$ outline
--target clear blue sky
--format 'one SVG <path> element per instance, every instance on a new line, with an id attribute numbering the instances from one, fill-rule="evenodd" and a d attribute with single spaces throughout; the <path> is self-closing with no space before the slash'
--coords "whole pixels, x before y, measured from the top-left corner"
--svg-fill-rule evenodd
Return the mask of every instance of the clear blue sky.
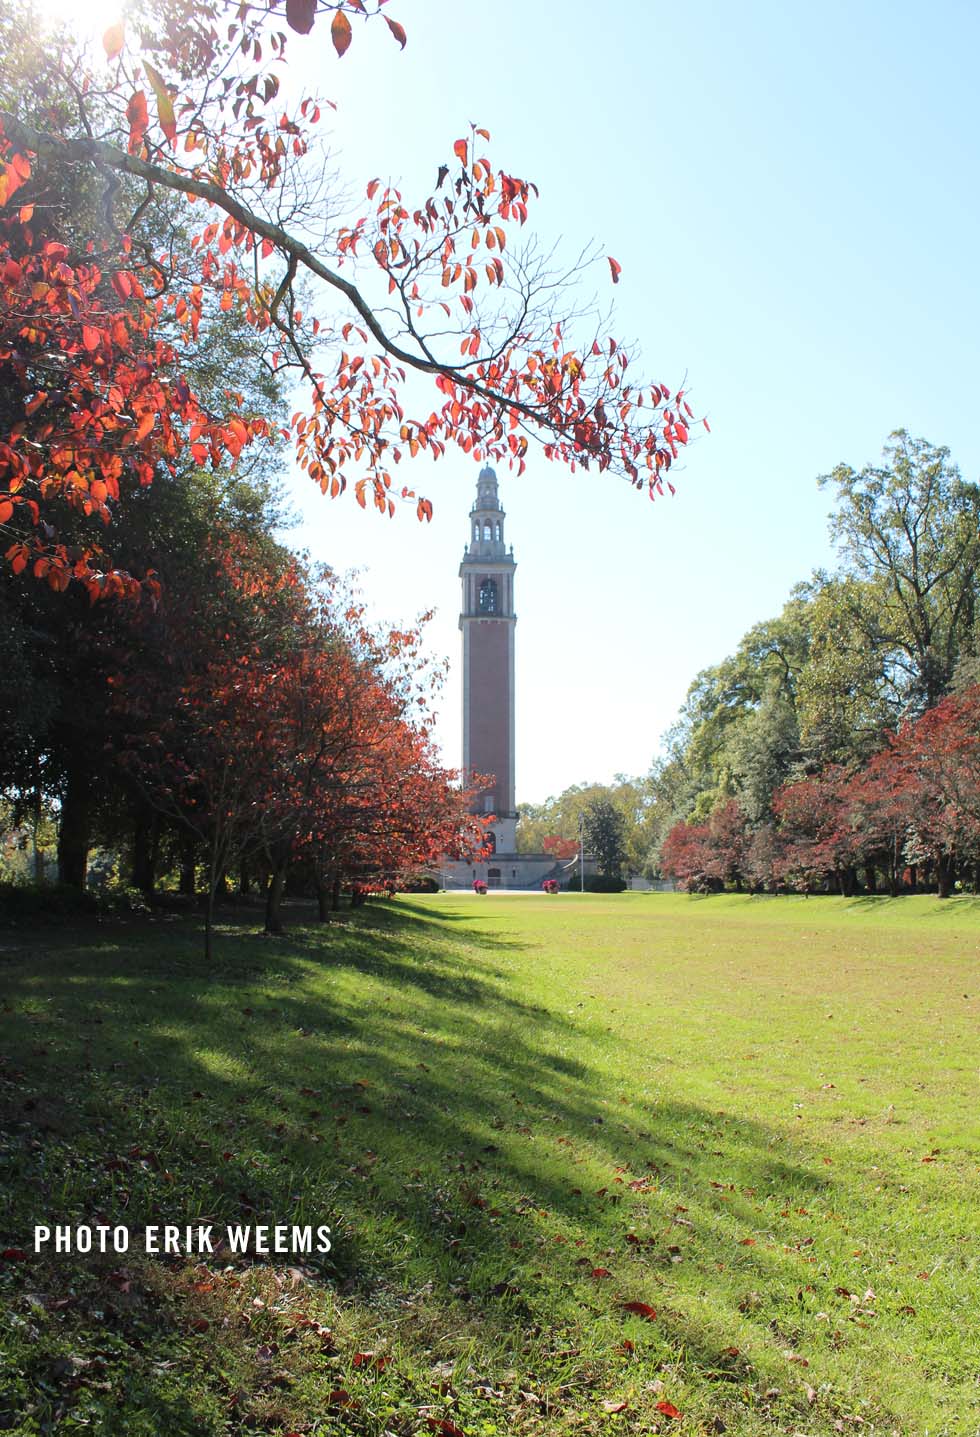
<path id="1" fill-rule="evenodd" d="M 392 0 L 390 13 L 408 28 L 408 47 L 400 54 L 383 25 L 356 26 L 352 50 L 337 62 L 323 23 L 294 57 L 339 106 L 334 139 L 344 177 L 359 188 L 374 175 L 404 179 L 406 194 L 422 196 L 471 119 L 492 130 L 494 160 L 540 184 L 537 224 L 547 237 L 597 241 L 624 266 L 614 293 L 603 265 L 593 287 L 617 301 L 617 332 L 640 339 L 650 374 L 675 385 L 685 374 L 714 431 L 689 450 L 673 498 L 652 504 L 620 482 L 565 472 L 534 456 L 520 481 L 502 473 L 501 489 L 518 566 L 518 799 L 536 801 L 572 783 L 646 770 L 696 671 L 729 653 L 748 626 L 779 611 L 793 584 L 830 560 L 825 521 L 831 497 L 814 480 L 842 459 L 859 466 L 876 458 L 889 431 L 900 425 L 950 447 L 968 478 L 980 471 L 977 395 L 980 288 L 977 281 L 980 7 L 965 3 L 715 3 L 440 6 Z M 378 614 L 399 621 L 435 604 L 430 646 L 457 659 L 458 569 L 477 470 L 463 455 L 405 468 L 406 478 L 436 502 L 434 523 L 420 527 L 408 510 L 391 522 L 361 512 L 349 497 L 330 503 L 297 475 L 289 483 L 305 524 L 291 537 L 337 568 L 360 567 Z M 448 762 L 459 761 L 459 692 L 455 677 L 446 693 L 440 734 Z"/>

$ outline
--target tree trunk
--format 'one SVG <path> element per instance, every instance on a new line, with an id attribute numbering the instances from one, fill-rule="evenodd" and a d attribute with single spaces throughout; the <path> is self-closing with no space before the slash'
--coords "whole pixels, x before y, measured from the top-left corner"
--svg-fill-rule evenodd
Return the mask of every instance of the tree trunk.
<path id="1" fill-rule="evenodd" d="M 284 931 L 281 915 L 281 901 L 285 887 L 286 875 L 286 867 L 284 863 L 274 869 L 270 876 L 266 892 L 266 906 L 264 931 L 268 934 L 278 935 Z"/>
<path id="2" fill-rule="evenodd" d="M 90 769 L 81 757 L 73 756 L 69 762 L 66 787 L 62 801 L 58 843 L 59 882 L 80 889 L 85 889 L 88 855 L 91 839 L 92 794 Z"/>
<path id="3" fill-rule="evenodd" d="M 194 836 L 188 833 L 181 836 L 180 849 L 180 868 L 179 891 L 181 895 L 192 897 L 196 894 L 196 868 L 197 846 Z"/>
<path id="4" fill-rule="evenodd" d="M 316 892 L 318 908 L 318 919 L 322 922 L 329 922 L 331 910 L 333 906 L 331 886 L 325 875 L 318 874 L 316 880 Z"/>
<path id="5" fill-rule="evenodd" d="M 938 858 L 936 863 L 937 885 L 937 893 L 939 898 L 944 899 L 949 897 L 952 890 L 955 868 L 954 860 L 950 857 L 945 855 Z"/>
<path id="6" fill-rule="evenodd" d="M 212 835 L 208 858 L 205 907 L 204 949 L 206 961 L 210 961 L 213 953 L 213 928 L 215 911 L 219 893 L 223 891 L 226 850 L 226 845 L 220 824 Z"/>
<path id="7" fill-rule="evenodd" d="M 877 876 L 875 866 L 868 863 L 865 867 L 865 886 L 868 894 L 877 894 Z"/>
<path id="8" fill-rule="evenodd" d="M 209 882 L 206 899 L 205 910 L 204 941 L 204 953 L 205 961 L 210 963 L 213 955 L 213 926 L 215 903 L 214 885 Z"/>
<path id="9" fill-rule="evenodd" d="M 134 887 L 148 897 L 152 896 L 154 890 L 159 834 L 159 821 L 156 815 L 144 809 L 137 814 L 134 827 L 131 878 Z"/>
<path id="10" fill-rule="evenodd" d="M 243 858 L 240 863 L 238 892 L 241 897 L 248 896 L 251 890 L 251 875 L 249 871 L 247 860 Z"/>

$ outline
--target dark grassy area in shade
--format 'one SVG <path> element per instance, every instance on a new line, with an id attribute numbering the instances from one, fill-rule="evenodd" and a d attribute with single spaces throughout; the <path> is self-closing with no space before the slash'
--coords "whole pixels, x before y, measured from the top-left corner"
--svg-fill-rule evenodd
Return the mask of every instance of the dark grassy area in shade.
<path id="1" fill-rule="evenodd" d="M 238 918 L 222 925 L 210 969 L 187 920 L 108 922 L 75 930 L 0 932 L 1 1247 L 27 1253 L 0 1261 L 0 1298 L 5 1308 L 0 1430 L 19 1434 L 420 1433 L 783 1433 L 974 1437 L 980 1427 L 978 1053 L 980 905 L 970 901 L 704 898 L 636 894 L 409 898 L 360 910 L 323 929 L 298 910 L 284 940 L 257 937 Z M 331 1225 L 335 1248 L 323 1258 L 33 1256 L 34 1223 L 203 1221 Z"/>

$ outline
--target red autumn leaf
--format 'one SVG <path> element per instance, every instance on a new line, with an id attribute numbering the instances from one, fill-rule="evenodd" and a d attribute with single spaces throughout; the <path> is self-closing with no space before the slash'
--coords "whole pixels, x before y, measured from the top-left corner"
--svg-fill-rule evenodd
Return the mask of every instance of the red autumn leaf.
<path id="1" fill-rule="evenodd" d="M 460 139 L 455 142 L 453 147 L 454 153 L 459 159 L 462 164 L 466 167 L 468 154 L 468 145 L 466 139 Z"/>
<path id="2" fill-rule="evenodd" d="M 100 331 L 94 327 L 89 325 L 83 325 L 82 330 L 82 339 L 84 347 L 87 351 L 92 352 L 98 349 L 100 345 L 102 337 Z"/>
<path id="3" fill-rule="evenodd" d="M 10 561 L 12 570 L 15 575 L 22 573 L 28 564 L 29 552 L 26 546 L 21 544 L 15 544 L 5 552 L 5 558 Z"/>
<path id="4" fill-rule="evenodd" d="M 376 1354 L 372 1352 L 359 1352 L 354 1354 L 352 1361 L 353 1368 L 371 1367 L 380 1372 L 384 1370 L 391 1360 L 388 1356 Z"/>
<path id="5" fill-rule="evenodd" d="M 607 259 L 610 267 L 612 283 L 618 283 L 621 270 L 621 265 L 613 258 L 607 255 Z"/>
<path id="6" fill-rule="evenodd" d="M 0 500 L 0 524 L 6 523 L 12 517 L 13 511 L 13 505 L 11 501 L 5 497 Z"/>
<path id="7" fill-rule="evenodd" d="M 130 149 L 135 148 L 141 143 L 149 122 L 146 98 L 144 91 L 138 91 L 131 96 L 126 109 L 126 117 L 130 125 Z"/>
<path id="8" fill-rule="evenodd" d="M 102 42 L 107 56 L 110 60 L 116 57 L 121 51 L 123 47 L 125 34 L 123 21 L 109 27 L 105 32 L 102 38 Z"/>
<path id="9" fill-rule="evenodd" d="M 666 1400 L 663 1400 L 656 1404 L 656 1410 L 663 1415 L 673 1419 L 680 1419 L 683 1415 L 672 1403 Z"/>
<path id="10" fill-rule="evenodd" d="M 451 1419 L 429 1416 L 426 1421 L 430 1429 L 444 1437 L 466 1437 L 466 1435 Z"/>
<path id="11" fill-rule="evenodd" d="M 350 46 L 352 35 L 350 23 L 343 11 L 338 10 L 334 15 L 331 25 L 331 39 L 338 56 L 342 57 Z"/>
<path id="12" fill-rule="evenodd" d="M 23 1249 L 10 1247 L 3 1250 L 0 1254 L 0 1258 L 6 1261 L 26 1261 L 28 1255 Z"/>
<path id="13" fill-rule="evenodd" d="M 392 34 L 403 50 L 407 39 L 406 33 L 402 25 L 389 17 L 385 16 L 386 22 Z"/>
<path id="14" fill-rule="evenodd" d="M 649 1321 L 655 1320 L 657 1316 L 656 1310 L 647 1303 L 640 1301 L 630 1301 L 622 1304 L 624 1310 L 633 1314 L 641 1317 Z"/>
<path id="15" fill-rule="evenodd" d="M 287 0 L 286 9 L 286 18 L 288 26 L 296 33 L 306 34 L 310 32 L 314 24 L 316 12 L 316 0 Z"/>
<path id="16" fill-rule="evenodd" d="M 594 1267 L 591 1272 L 591 1277 L 594 1279 L 602 1279 L 611 1277 L 611 1271 L 603 1267 Z"/>

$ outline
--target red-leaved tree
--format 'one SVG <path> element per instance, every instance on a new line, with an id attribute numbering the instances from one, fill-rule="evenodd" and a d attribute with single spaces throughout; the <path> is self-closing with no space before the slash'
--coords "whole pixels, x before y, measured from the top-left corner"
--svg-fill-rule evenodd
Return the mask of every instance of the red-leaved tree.
<path id="1" fill-rule="evenodd" d="M 980 872 L 980 688 L 973 688 L 962 694 L 951 695 L 888 738 L 886 747 L 871 759 L 861 785 L 859 801 L 867 823 L 874 823 L 895 855 L 894 863 L 897 870 L 899 858 L 932 874 L 940 897 L 949 896 L 959 868 L 969 868 L 975 883 Z"/>
<path id="2" fill-rule="evenodd" d="M 853 818 L 853 775 L 841 765 L 833 765 L 819 773 L 782 786 L 773 796 L 773 813 L 778 823 L 782 847 L 779 869 L 788 886 L 808 892 L 827 884 L 840 893 L 852 894 L 856 881 L 855 866 L 861 855 L 861 837 Z"/>

